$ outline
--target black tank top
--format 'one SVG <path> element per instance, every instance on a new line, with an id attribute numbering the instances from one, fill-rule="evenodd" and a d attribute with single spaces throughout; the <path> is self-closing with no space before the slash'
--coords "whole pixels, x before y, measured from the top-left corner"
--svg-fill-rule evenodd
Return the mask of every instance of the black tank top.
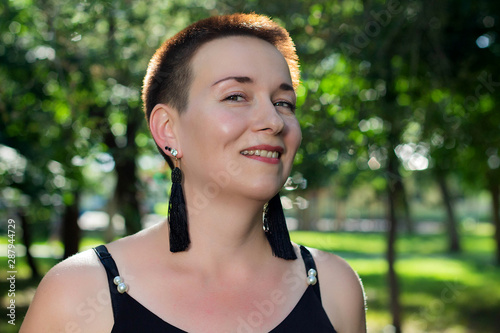
<path id="1" fill-rule="evenodd" d="M 104 267 L 106 271 L 110 290 L 114 321 L 111 333 L 142 333 L 151 332 L 174 333 L 186 333 L 186 332 L 166 322 L 150 311 L 128 294 L 127 292 L 119 293 L 113 280 L 119 273 L 116 264 L 104 245 L 93 248 Z M 318 280 L 315 285 L 309 285 L 297 304 L 287 317 L 269 333 L 300 333 L 304 332 L 325 333 L 336 333 L 322 305 Z M 311 254 L 305 247 L 300 246 L 301 254 L 306 266 L 306 273 L 312 268 L 316 269 L 315 263 Z M 243 323 L 238 327 L 238 332 L 247 333 L 253 332 L 252 327 L 247 323 Z M 307 273 L 303 275 L 306 282 Z"/>

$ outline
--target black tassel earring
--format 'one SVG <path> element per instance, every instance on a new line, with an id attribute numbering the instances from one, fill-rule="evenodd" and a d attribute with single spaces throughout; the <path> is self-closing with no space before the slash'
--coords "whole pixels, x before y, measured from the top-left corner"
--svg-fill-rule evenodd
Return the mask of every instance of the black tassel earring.
<path id="1" fill-rule="evenodd" d="M 171 175 L 172 185 L 169 203 L 168 213 L 169 221 L 169 226 L 170 252 L 176 252 L 185 251 L 188 247 L 190 243 L 187 220 L 186 207 L 181 184 L 182 178 L 182 174 L 180 168 L 178 167 L 177 150 L 166 146 L 165 149 L 171 152 L 176 159 L 174 168 Z"/>
<path id="2" fill-rule="evenodd" d="M 268 203 L 264 213 L 264 229 L 274 255 L 277 257 L 289 260 L 297 259 L 297 257 L 292 244 L 291 243 L 279 194 L 278 192 Z"/>

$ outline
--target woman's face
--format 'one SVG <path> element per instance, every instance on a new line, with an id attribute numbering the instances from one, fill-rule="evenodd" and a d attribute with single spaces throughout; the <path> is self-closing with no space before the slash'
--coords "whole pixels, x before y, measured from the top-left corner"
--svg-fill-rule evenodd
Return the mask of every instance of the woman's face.
<path id="1" fill-rule="evenodd" d="M 203 45 L 194 55 L 191 64 L 193 78 L 190 89 L 187 109 L 180 115 L 178 121 L 180 125 L 177 129 L 178 143 L 182 151 L 181 167 L 184 173 L 185 184 L 206 197 L 219 193 L 242 194 L 258 199 L 269 198 L 279 190 L 290 173 L 294 157 L 301 141 L 301 131 L 294 112 L 296 100 L 288 67 L 284 58 L 273 45 L 254 37 L 233 36 L 214 40 Z"/>

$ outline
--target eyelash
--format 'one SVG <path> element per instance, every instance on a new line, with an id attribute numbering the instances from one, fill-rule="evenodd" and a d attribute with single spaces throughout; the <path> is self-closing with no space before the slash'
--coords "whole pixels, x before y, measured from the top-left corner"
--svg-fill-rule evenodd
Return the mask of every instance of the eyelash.
<path id="1" fill-rule="evenodd" d="M 292 111 L 293 112 L 295 112 L 296 108 L 296 105 L 292 103 L 285 101 L 279 101 L 272 104 L 277 107 L 286 107 Z M 245 97 L 241 94 L 233 94 L 223 99 L 225 100 L 234 102 L 238 102 L 237 98 L 243 98 Z"/>
<path id="2" fill-rule="evenodd" d="M 293 112 L 295 112 L 296 108 L 296 105 L 292 103 L 285 101 L 279 101 L 274 103 L 275 106 L 284 106 L 288 108 Z M 279 104 L 285 104 L 283 105 L 277 105 Z"/>
<path id="3" fill-rule="evenodd" d="M 229 96 L 224 99 L 224 100 L 237 102 L 237 100 L 233 98 L 243 98 L 245 97 L 241 94 L 233 94 Z"/>

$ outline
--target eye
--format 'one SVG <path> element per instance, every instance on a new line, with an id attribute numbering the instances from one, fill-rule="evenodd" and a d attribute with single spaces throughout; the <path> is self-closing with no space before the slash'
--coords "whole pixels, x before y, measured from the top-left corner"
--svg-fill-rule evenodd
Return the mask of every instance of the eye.
<path id="1" fill-rule="evenodd" d="M 224 100 L 238 102 L 244 101 L 244 96 L 238 94 L 235 94 L 231 95 L 225 98 Z"/>
<path id="2" fill-rule="evenodd" d="M 285 101 L 279 101 L 274 103 L 274 106 L 279 107 L 283 107 L 287 108 L 293 112 L 295 112 L 296 108 L 295 104 Z"/>

